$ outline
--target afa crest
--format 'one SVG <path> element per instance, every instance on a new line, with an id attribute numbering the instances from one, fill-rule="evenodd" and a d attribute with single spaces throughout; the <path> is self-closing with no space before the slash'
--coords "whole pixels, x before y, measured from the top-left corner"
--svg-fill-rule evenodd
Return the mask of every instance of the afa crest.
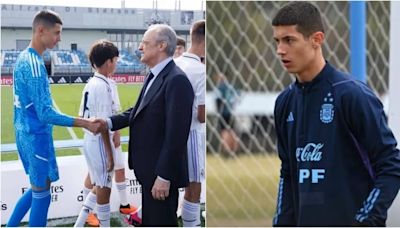
<path id="1" fill-rule="evenodd" d="M 326 124 L 331 123 L 334 117 L 334 105 L 332 104 L 333 102 L 332 94 L 328 92 L 327 97 L 324 98 L 324 102 L 327 102 L 323 104 L 322 104 L 320 112 L 320 120 L 324 123 Z"/>
<path id="2" fill-rule="evenodd" d="M 324 123 L 330 123 L 333 119 L 334 115 L 333 104 L 324 104 L 321 106 L 320 115 L 320 120 Z"/>

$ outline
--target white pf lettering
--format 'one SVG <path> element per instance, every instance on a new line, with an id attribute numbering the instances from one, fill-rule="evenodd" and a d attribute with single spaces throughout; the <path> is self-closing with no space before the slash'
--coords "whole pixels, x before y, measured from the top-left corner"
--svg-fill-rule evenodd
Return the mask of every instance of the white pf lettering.
<path id="1" fill-rule="evenodd" d="M 300 169 L 299 172 L 299 183 L 304 183 L 304 179 L 306 179 L 310 177 L 310 171 L 307 169 Z"/>
<path id="2" fill-rule="evenodd" d="M 311 169 L 311 173 L 309 169 L 300 169 L 299 172 L 299 183 L 304 183 L 305 179 L 310 179 L 311 176 L 311 183 L 318 183 L 320 179 L 321 180 L 324 179 L 325 170 L 323 169 Z"/>
<path id="3" fill-rule="evenodd" d="M 312 169 L 312 183 L 318 183 L 319 179 L 324 179 L 325 170 L 323 169 Z"/>

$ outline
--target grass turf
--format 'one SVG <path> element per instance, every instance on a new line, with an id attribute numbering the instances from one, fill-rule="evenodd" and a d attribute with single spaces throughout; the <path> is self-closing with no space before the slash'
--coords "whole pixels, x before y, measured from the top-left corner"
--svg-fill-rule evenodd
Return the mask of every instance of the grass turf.
<path id="1" fill-rule="evenodd" d="M 278 157 L 274 154 L 260 155 L 262 154 L 252 155 L 242 155 L 235 158 L 227 159 L 217 155 L 207 154 L 207 171 L 207 226 L 271 226 L 276 206 L 276 198 L 279 176 L 279 170 L 280 162 Z"/>

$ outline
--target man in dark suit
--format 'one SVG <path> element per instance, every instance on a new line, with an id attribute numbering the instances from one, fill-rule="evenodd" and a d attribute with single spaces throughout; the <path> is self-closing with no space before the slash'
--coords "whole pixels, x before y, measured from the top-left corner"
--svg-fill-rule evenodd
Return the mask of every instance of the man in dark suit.
<path id="1" fill-rule="evenodd" d="M 128 160 L 130 169 L 134 169 L 135 174 L 142 187 L 142 226 L 177 226 L 178 188 L 188 186 L 187 143 L 191 120 L 192 106 L 194 98 L 193 89 L 188 79 L 183 71 L 177 67 L 172 59 L 176 46 L 176 34 L 170 26 L 158 24 L 150 26 L 144 35 L 139 48 L 143 53 L 140 60 L 150 68 L 150 72 L 146 78 L 137 102 L 134 106 L 123 113 L 112 117 L 103 122 L 110 129 L 114 131 L 130 126 L 129 155 Z"/>

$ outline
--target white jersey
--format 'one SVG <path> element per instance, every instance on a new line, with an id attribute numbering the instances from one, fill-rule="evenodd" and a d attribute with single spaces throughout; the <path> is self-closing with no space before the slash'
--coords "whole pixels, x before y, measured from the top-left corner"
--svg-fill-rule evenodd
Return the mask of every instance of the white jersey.
<path id="1" fill-rule="evenodd" d="M 120 100 L 119 97 L 116 83 L 113 79 L 109 78 L 108 77 L 108 81 L 110 85 L 111 89 L 112 96 L 113 102 L 112 108 L 113 114 L 113 115 L 118 114 L 121 110 Z"/>
<path id="2" fill-rule="evenodd" d="M 198 105 L 205 105 L 205 92 L 206 70 L 206 66 L 203 64 L 198 56 L 187 52 L 185 52 L 179 57 L 174 60 L 177 66 L 181 68 L 186 74 L 193 88 L 195 96 L 192 111 L 192 115 L 191 130 L 196 130 L 201 132 L 205 132 L 205 123 L 200 123 L 198 119 Z"/>
<path id="3" fill-rule="evenodd" d="M 79 112 L 79 116 L 86 118 L 101 118 L 105 119 L 115 114 L 119 111 L 119 100 L 116 88 L 115 82 L 96 72 L 95 72 L 93 77 L 89 80 L 84 89 L 82 93 L 82 98 Z M 90 133 L 86 129 L 85 132 Z"/>
<path id="4" fill-rule="evenodd" d="M 198 119 L 198 105 L 205 105 L 205 90 L 206 68 L 204 64 L 201 61 L 199 57 L 193 54 L 185 52 L 179 57 L 174 60 L 177 66 L 183 70 L 187 76 L 193 88 L 195 96 L 192 111 L 192 118 L 188 141 L 187 144 L 188 150 L 188 167 L 189 181 L 199 183 L 204 181 L 205 173 L 205 123 L 200 123 Z"/>
<path id="5" fill-rule="evenodd" d="M 93 117 L 98 118 L 106 118 L 118 113 L 121 109 L 117 88 L 115 81 L 95 72 L 94 76 L 89 81 L 86 85 L 82 93 L 82 97 L 79 114 L 82 118 L 89 118 Z M 106 165 L 106 159 L 107 155 L 104 149 L 104 146 L 100 134 L 94 135 L 89 131 L 85 130 L 84 141 L 84 153 L 89 170 L 89 174 L 93 185 L 111 187 L 112 173 L 107 173 L 105 169 Z M 121 147 L 115 148 L 112 140 L 113 132 L 110 132 L 110 141 L 113 148 L 114 168 L 116 170 L 124 168 L 124 162 Z"/>

